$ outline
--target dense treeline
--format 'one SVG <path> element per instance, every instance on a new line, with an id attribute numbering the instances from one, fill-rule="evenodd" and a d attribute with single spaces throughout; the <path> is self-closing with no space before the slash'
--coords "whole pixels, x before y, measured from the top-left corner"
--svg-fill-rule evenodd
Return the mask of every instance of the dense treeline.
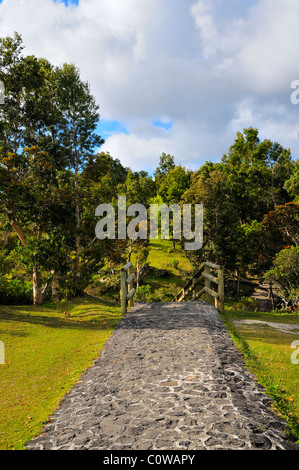
<path id="1" fill-rule="evenodd" d="M 21 36 L 17 35 L 0 40 L 0 79 L 5 85 L 5 103 L 0 108 L 0 303 L 26 302 L 30 299 L 40 305 L 48 294 L 55 300 L 82 294 L 95 274 L 106 262 L 113 268 L 128 260 L 134 250 L 139 265 L 145 262 L 148 252 L 148 240 L 98 240 L 95 236 L 95 208 L 102 203 L 110 203 L 116 207 L 118 195 L 126 195 L 127 204 L 139 203 L 149 207 L 151 203 L 204 204 L 204 247 L 197 252 L 185 252 L 195 267 L 207 259 L 222 264 L 228 273 L 238 278 L 251 274 L 268 277 L 280 283 L 286 305 L 298 303 L 299 254 L 298 249 L 299 201 L 299 163 L 293 160 L 289 150 L 269 140 L 260 141 L 257 129 L 250 128 L 238 133 L 232 146 L 218 163 L 207 162 L 195 172 L 176 164 L 173 156 L 163 154 L 152 178 L 144 171 L 136 172 L 124 167 L 118 159 L 100 151 L 103 140 L 98 134 L 99 111 L 88 85 L 81 80 L 79 70 L 70 63 L 56 68 L 46 60 L 24 55 Z"/>

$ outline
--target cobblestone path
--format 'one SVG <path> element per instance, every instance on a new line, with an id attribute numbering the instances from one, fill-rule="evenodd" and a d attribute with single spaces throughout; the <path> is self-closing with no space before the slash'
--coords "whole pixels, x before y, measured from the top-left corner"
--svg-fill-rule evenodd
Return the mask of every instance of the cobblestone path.
<path id="1" fill-rule="evenodd" d="M 244 366 L 241 356 L 231 339 L 216 309 L 203 301 L 183 303 L 147 304 L 135 306 L 120 323 L 107 342 L 101 355 L 85 373 L 69 394 L 65 397 L 40 436 L 27 444 L 28 450 L 181 450 L 241 450 L 276 450 L 299 449 L 291 438 L 285 434 L 286 424 L 270 411 L 270 399 Z"/>

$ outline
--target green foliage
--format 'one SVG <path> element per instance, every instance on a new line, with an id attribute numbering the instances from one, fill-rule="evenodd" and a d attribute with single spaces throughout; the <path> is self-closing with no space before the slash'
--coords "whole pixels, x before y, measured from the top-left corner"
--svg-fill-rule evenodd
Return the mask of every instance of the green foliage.
<path id="1" fill-rule="evenodd" d="M 175 258 L 172 259 L 170 264 L 173 268 L 178 269 L 179 264 L 179 260 Z"/>
<path id="2" fill-rule="evenodd" d="M 250 128 L 238 133 L 234 143 L 218 165 L 208 162 L 197 172 L 192 175 L 190 188 L 186 191 L 182 198 L 183 202 L 195 204 L 200 202 L 204 207 L 204 246 L 200 252 L 187 253 L 189 258 L 196 267 L 204 260 L 212 260 L 224 266 L 227 272 L 237 273 L 239 277 L 251 273 L 260 275 L 270 268 L 273 257 L 277 252 L 281 250 L 285 241 L 289 244 L 297 243 L 298 229 L 297 205 L 292 203 L 290 194 L 285 189 L 286 182 L 293 178 L 296 167 L 291 158 L 290 152 L 279 145 L 268 140 L 260 141 L 257 129 Z"/>
<path id="3" fill-rule="evenodd" d="M 259 304 L 257 300 L 249 297 L 242 296 L 239 301 L 234 304 L 234 308 L 238 310 L 249 311 L 257 311 L 259 307 Z"/>
<path id="4" fill-rule="evenodd" d="M 167 176 L 171 170 L 175 167 L 174 157 L 168 154 L 162 153 L 161 157 L 160 155 L 159 165 L 156 169 L 154 173 L 155 180 L 157 187 L 158 188 L 159 188 L 163 181 Z"/>
<path id="5" fill-rule="evenodd" d="M 290 177 L 285 183 L 284 188 L 289 192 L 290 196 L 294 198 L 295 202 L 299 203 L 299 160 L 297 160 L 294 165 L 294 168 L 292 173 Z"/>
<path id="6" fill-rule="evenodd" d="M 0 277 L 0 305 L 27 305 L 32 304 L 32 282 L 28 281 L 25 282 L 8 274 Z"/>
<path id="7" fill-rule="evenodd" d="M 16 34 L 14 38 L 5 38 L 0 40 L 0 78 L 5 84 L 5 103 L 0 109 L 0 212 L 4 213 L 20 241 L 19 254 L 28 273 L 33 273 L 34 303 L 41 303 L 48 282 L 55 278 L 55 282 L 61 282 L 61 292 L 68 292 L 68 295 L 78 295 L 83 291 L 93 274 L 101 264 L 103 249 L 98 245 L 93 244 L 95 222 L 94 217 L 94 209 L 90 212 L 93 181 L 88 185 L 81 174 L 88 161 L 91 162 L 95 147 L 99 147 L 104 142 L 96 132 L 99 119 L 98 108 L 87 84 L 81 80 L 79 70 L 73 65 L 65 64 L 61 67 L 54 67 L 44 59 L 21 55 L 23 47 L 21 36 Z"/>
<path id="8" fill-rule="evenodd" d="M 158 302 L 168 302 L 172 301 L 175 295 L 174 289 L 171 286 L 167 287 L 154 288 L 149 285 L 145 284 L 138 288 L 134 297 L 134 301 L 139 302 L 151 303 Z"/>
<path id="9" fill-rule="evenodd" d="M 274 267 L 265 275 L 268 279 L 278 284 L 280 288 L 280 294 L 285 306 L 299 307 L 299 246 L 281 250 L 276 256 L 274 262 Z"/>
<path id="10" fill-rule="evenodd" d="M 129 169 L 127 176 L 124 186 L 119 188 L 121 190 L 122 188 L 127 198 L 127 205 L 136 204 L 142 204 L 146 207 L 148 207 L 153 194 L 155 194 L 156 189 L 156 185 L 152 178 L 148 176 L 147 172 L 133 172 Z"/>
<path id="11" fill-rule="evenodd" d="M 239 217 L 242 223 L 254 220 L 261 221 L 264 214 L 279 204 L 283 204 L 290 201 L 290 197 L 284 188 L 285 181 L 291 176 L 293 169 L 293 163 L 291 157 L 290 152 L 279 145 L 279 144 L 266 139 L 260 143 L 257 129 L 250 128 L 244 129 L 243 134 L 238 131 L 236 141 L 230 148 L 228 154 L 223 156 L 222 161 L 224 171 L 227 173 L 232 196 L 238 204 Z"/>
<path id="12" fill-rule="evenodd" d="M 157 301 L 156 300 L 156 296 L 154 293 L 153 288 L 148 285 L 143 285 L 139 287 L 134 296 L 134 301 L 139 302 L 145 302 L 149 303 Z"/>
<path id="13" fill-rule="evenodd" d="M 161 176 L 160 184 L 158 189 L 158 193 L 167 204 L 170 205 L 175 203 L 179 203 L 182 197 L 186 190 L 190 187 L 191 177 L 191 171 L 186 170 L 186 168 L 180 165 L 178 166 L 172 167 L 162 180 Z"/>
<path id="14" fill-rule="evenodd" d="M 282 238 L 284 243 L 288 245 L 299 245 L 299 205 L 294 202 L 290 202 L 283 205 L 278 206 L 272 211 L 264 216 L 263 223 L 269 231 L 275 231 L 279 233 Z"/>
<path id="15" fill-rule="evenodd" d="M 18 243 L 8 252 L 0 250 L 0 267 L 3 274 L 9 272 L 10 256 L 22 263 L 27 279 L 32 275 L 34 303 L 41 303 L 47 286 L 54 285 L 55 296 L 68 298 L 82 294 L 105 261 L 113 270 L 132 256 L 136 257 L 138 268 L 138 284 L 140 269 L 148 258 L 147 244 L 125 240 L 110 240 L 100 241 L 95 238 L 95 208 L 102 203 L 111 203 L 116 209 L 119 195 L 126 195 L 128 205 L 139 203 L 149 208 L 149 204 L 204 204 L 204 246 L 197 252 L 186 252 L 187 257 L 196 267 L 208 259 L 224 266 L 227 272 L 245 276 L 249 273 L 261 275 L 270 269 L 273 256 L 286 246 L 298 244 L 298 205 L 294 199 L 298 196 L 298 162 L 293 162 L 290 153 L 279 144 L 268 140 L 260 141 L 257 129 L 249 128 L 237 133 L 234 143 L 218 163 L 207 162 L 194 173 L 175 163 L 173 156 L 163 152 L 153 178 L 144 171 L 134 172 L 106 153 L 96 153 L 103 140 L 98 134 L 99 107 L 91 93 L 89 84 L 82 80 L 79 69 L 73 64 L 54 66 L 45 59 L 25 55 L 21 36 L 17 32 L 14 36 L 0 39 L 0 79 L 5 83 L 5 104 L 0 107 L 0 228 L 18 236 Z M 178 269 L 176 261 L 170 260 L 171 267 Z"/>

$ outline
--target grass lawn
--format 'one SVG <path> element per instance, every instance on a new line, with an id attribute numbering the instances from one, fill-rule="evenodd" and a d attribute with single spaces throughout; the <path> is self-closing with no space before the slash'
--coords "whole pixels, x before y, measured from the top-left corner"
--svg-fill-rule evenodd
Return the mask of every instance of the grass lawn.
<path id="1" fill-rule="evenodd" d="M 165 278 L 161 277 L 157 278 L 155 275 L 147 274 L 145 282 L 154 289 L 164 288 L 163 287 L 171 289 L 175 295 L 184 285 L 185 285 L 193 269 L 191 264 L 185 255 L 179 243 L 176 243 L 175 251 L 173 248 L 172 241 L 164 240 L 151 240 L 149 246 L 150 246 L 150 250 L 147 262 L 148 262 L 149 266 L 160 270 L 161 269 L 168 271 L 169 275 Z"/>
<path id="2" fill-rule="evenodd" d="M 0 366 L 0 450 L 23 450 L 26 442 L 38 434 L 44 424 L 57 407 L 61 399 L 72 387 L 78 380 L 84 371 L 89 367 L 98 356 L 104 344 L 120 319 L 120 310 L 119 306 L 86 298 L 81 298 L 69 303 L 62 303 L 55 305 L 40 306 L 12 307 L 0 306 L 0 340 L 5 344 L 5 364 Z"/>
<path id="3" fill-rule="evenodd" d="M 239 323 L 235 323 L 244 320 L 253 320 L 261 322 L 280 323 L 287 325 L 294 324 L 299 325 L 299 315 L 286 315 L 273 313 L 247 312 L 243 312 L 231 310 L 227 310 L 223 318 L 229 329 L 235 341 L 240 348 L 244 355 L 249 368 L 256 375 L 257 379 L 267 390 L 274 402 L 274 406 L 276 413 L 286 419 L 296 438 L 299 442 L 299 364 L 292 362 L 292 355 L 295 351 L 291 346 L 294 341 L 299 341 L 299 330 L 294 330 L 294 332 L 283 332 L 268 325 L 260 323 L 249 324 Z M 297 357 L 299 360 L 299 353 Z"/>

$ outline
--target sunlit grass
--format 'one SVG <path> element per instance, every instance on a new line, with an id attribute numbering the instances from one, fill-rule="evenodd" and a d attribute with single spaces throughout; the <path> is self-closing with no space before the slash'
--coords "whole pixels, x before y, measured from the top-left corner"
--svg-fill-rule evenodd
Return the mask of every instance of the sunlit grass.
<path id="1" fill-rule="evenodd" d="M 292 347 L 293 342 L 299 340 L 299 334 L 292 332 L 286 333 L 264 324 L 257 323 L 250 325 L 236 322 L 246 319 L 276 323 L 281 323 L 287 325 L 294 324 L 299 325 L 299 315 L 278 315 L 274 313 L 248 312 L 243 312 L 229 311 L 224 318 L 236 342 L 244 354 L 247 364 L 256 376 L 258 380 L 267 390 L 269 394 L 274 401 L 274 406 L 276 413 L 286 419 L 295 437 L 299 442 L 299 364 L 292 362 L 292 355 L 295 351 Z"/>
<path id="2" fill-rule="evenodd" d="M 99 301 L 87 299 L 78 299 L 73 302 L 61 303 L 56 306 L 31 307 L 0 307 L 0 340 L 5 344 L 5 364 L 0 366 L 0 449 L 24 449 L 25 443 L 39 433 L 43 425 L 54 411 L 62 398 L 78 380 L 83 372 L 89 367 L 98 356 L 105 342 L 109 337 L 120 318 L 120 309 Z"/>
<path id="3" fill-rule="evenodd" d="M 163 269 L 168 270 L 169 276 L 165 278 L 155 278 L 155 276 L 148 275 L 145 282 L 154 287 L 166 287 L 173 286 L 174 289 L 179 288 L 184 286 L 188 278 L 188 274 L 192 272 L 192 266 L 178 243 L 177 242 L 174 250 L 173 248 L 172 241 L 164 240 L 150 240 L 150 250 L 148 258 L 148 264 L 157 269 Z M 175 267 L 175 262 L 178 261 L 177 267 Z"/>

